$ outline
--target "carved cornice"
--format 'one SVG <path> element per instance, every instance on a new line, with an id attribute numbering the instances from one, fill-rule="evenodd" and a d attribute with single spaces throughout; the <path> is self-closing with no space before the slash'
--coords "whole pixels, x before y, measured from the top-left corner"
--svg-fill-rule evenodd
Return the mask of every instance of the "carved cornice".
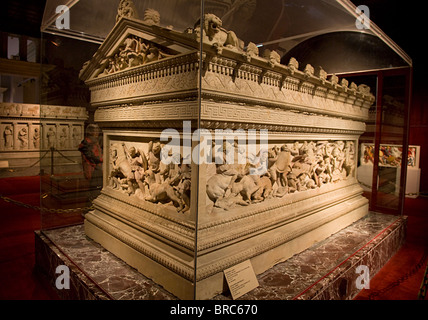
<path id="1" fill-rule="evenodd" d="M 215 129 L 217 126 L 225 128 L 236 128 L 267 129 L 272 131 L 287 132 L 329 133 L 339 133 L 362 134 L 365 130 L 365 125 L 363 122 L 347 119 L 335 118 L 333 122 L 331 117 L 315 114 L 310 114 L 302 112 L 295 112 L 277 108 L 272 108 L 260 106 L 249 106 L 242 104 L 221 103 L 210 101 L 204 101 L 201 106 L 201 115 L 202 127 Z"/>

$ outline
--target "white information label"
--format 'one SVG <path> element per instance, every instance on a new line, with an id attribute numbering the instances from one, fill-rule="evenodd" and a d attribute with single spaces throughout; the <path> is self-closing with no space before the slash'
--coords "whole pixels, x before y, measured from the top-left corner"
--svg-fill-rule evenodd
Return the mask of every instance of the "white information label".
<path id="1" fill-rule="evenodd" d="M 231 293 L 234 300 L 249 292 L 259 286 L 259 284 L 252 266 L 250 260 L 248 260 L 243 262 L 225 270 L 224 271 L 225 276 Z"/>

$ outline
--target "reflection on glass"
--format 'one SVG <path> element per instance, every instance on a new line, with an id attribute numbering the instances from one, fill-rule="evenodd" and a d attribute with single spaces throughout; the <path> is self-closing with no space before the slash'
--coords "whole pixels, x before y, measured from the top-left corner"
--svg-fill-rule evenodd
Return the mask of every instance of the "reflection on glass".
<path id="1" fill-rule="evenodd" d="M 380 118 L 381 124 L 381 129 L 379 135 L 380 150 L 379 151 L 379 163 L 376 206 L 382 208 L 390 209 L 398 211 L 400 204 L 401 168 L 395 162 L 398 154 L 402 152 L 404 143 L 405 125 L 405 88 L 406 82 L 405 76 L 398 76 L 385 77 L 383 80 L 382 97 L 382 113 Z"/>

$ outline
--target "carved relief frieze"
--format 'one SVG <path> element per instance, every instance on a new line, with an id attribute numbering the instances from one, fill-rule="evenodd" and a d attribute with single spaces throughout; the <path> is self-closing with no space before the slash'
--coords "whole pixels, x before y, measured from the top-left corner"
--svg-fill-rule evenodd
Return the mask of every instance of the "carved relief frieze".
<path id="1" fill-rule="evenodd" d="M 235 163 L 230 163 L 212 164 L 207 168 L 208 176 L 206 188 L 207 196 L 207 202 L 212 204 L 214 212 L 229 210 L 237 206 L 249 206 L 277 197 L 281 198 L 294 193 L 298 193 L 336 183 L 340 181 L 355 178 L 356 152 L 354 141 L 289 141 L 271 146 L 267 149 L 260 149 L 257 154 L 244 154 L 243 156 L 248 160 L 244 163 L 235 158 Z M 225 159 L 231 153 L 245 152 L 236 145 L 228 144 L 223 150 Z"/>
<path id="2" fill-rule="evenodd" d="M 190 166 L 181 162 L 182 154 L 165 154 L 163 160 L 170 156 L 177 159 L 167 164 L 161 160 L 161 154 L 164 145 L 157 141 L 153 140 L 146 143 L 115 142 L 111 144 L 109 149 L 110 153 L 108 176 L 108 187 L 119 192 L 127 194 L 140 202 L 148 202 L 158 204 L 168 204 L 178 212 L 186 213 L 190 208 L 191 176 L 191 170 Z"/>

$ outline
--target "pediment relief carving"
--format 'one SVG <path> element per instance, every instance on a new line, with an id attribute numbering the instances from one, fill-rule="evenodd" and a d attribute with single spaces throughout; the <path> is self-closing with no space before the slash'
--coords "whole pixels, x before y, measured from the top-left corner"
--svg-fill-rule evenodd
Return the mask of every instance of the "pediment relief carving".
<path id="1" fill-rule="evenodd" d="M 175 31 L 170 28 L 159 27 L 154 16 L 146 14 L 144 20 L 139 20 L 134 17 L 120 16 L 115 26 L 103 43 L 91 59 L 84 64 L 79 74 L 79 78 L 84 81 L 93 80 L 103 75 L 107 75 L 139 66 L 167 58 L 176 55 L 186 53 L 197 50 L 197 43 L 190 35 Z"/>
<path id="2" fill-rule="evenodd" d="M 178 52 L 142 38 L 134 35 L 129 35 L 114 52 L 114 53 L 102 61 L 95 77 L 99 77 L 111 74 L 128 69 L 173 56 L 179 53 Z"/>

